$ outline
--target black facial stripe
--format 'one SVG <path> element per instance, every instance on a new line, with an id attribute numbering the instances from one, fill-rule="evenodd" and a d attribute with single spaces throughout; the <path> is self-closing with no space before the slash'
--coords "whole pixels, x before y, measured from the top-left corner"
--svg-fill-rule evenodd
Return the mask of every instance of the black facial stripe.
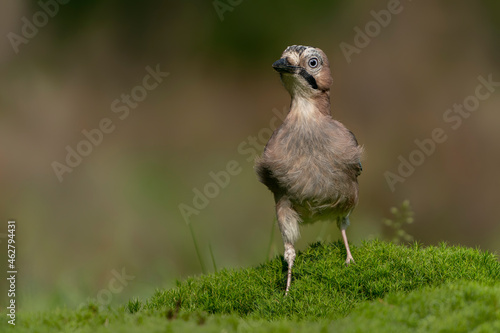
<path id="1" fill-rule="evenodd" d="M 304 68 L 302 68 L 299 73 L 309 84 L 313 89 L 318 89 L 317 83 L 314 77 L 307 72 Z"/>

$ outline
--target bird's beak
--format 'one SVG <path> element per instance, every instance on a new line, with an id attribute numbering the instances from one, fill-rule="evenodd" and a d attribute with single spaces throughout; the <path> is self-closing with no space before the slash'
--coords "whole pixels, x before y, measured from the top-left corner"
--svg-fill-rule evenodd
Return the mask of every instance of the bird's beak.
<path id="1" fill-rule="evenodd" d="M 273 63 L 272 66 L 277 72 L 282 73 L 296 73 L 297 67 L 290 64 L 286 58 L 281 58 Z"/>

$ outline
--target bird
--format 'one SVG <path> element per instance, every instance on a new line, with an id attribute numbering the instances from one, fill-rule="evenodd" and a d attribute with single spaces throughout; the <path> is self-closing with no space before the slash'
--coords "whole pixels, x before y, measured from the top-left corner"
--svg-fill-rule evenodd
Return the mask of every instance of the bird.
<path id="1" fill-rule="evenodd" d="M 280 59 L 271 64 L 275 71 L 279 73 L 282 83 L 291 97 L 290 109 L 282 124 L 274 131 L 267 143 L 261 156 L 256 159 L 255 168 L 258 178 L 274 195 L 277 220 L 284 244 L 284 258 L 288 266 L 285 296 L 289 293 L 292 275 L 292 269 L 296 255 L 294 244 L 300 237 L 300 224 L 308 224 L 323 220 L 336 221 L 341 233 L 347 254 L 345 264 L 354 263 L 347 239 L 346 230 L 350 223 L 349 216 L 357 204 L 359 188 L 357 179 L 362 170 L 361 161 L 363 150 L 353 133 L 338 121 L 332 118 L 330 107 L 330 87 L 333 81 L 327 56 L 321 49 L 309 46 L 293 45 L 285 48 Z"/>

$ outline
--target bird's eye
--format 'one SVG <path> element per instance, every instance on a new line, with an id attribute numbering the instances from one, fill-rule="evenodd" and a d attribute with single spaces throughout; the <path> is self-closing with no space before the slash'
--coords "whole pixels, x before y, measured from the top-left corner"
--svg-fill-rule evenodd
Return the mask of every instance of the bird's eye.
<path id="1" fill-rule="evenodd" d="M 316 57 L 312 57 L 314 58 L 309 59 L 308 63 L 309 67 L 314 68 L 316 68 L 318 66 L 319 62 L 317 58 Z"/>

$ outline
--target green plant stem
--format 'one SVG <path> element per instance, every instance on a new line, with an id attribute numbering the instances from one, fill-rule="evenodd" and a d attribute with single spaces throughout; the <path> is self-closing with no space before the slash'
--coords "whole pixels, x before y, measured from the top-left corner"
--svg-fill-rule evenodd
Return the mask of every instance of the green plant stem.
<path id="1" fill-rule="evenodd" d="M 199 260 L 201 268 L 203 274 L 206 274 L 206 268 L 201 255 L 198 245 L 194 232 L 193 228 L 191 223 L 188 223 L 189 229 L 192 237 L 195 250 Z"/>
<path id="2" fill-rule="evenodd" d="M 212 248 L 210 241 L 209 243 L 209 250 L 211 257 L 214 269 L 214 272 L 217 273 L 217 267 L 215 259 Z"/>

